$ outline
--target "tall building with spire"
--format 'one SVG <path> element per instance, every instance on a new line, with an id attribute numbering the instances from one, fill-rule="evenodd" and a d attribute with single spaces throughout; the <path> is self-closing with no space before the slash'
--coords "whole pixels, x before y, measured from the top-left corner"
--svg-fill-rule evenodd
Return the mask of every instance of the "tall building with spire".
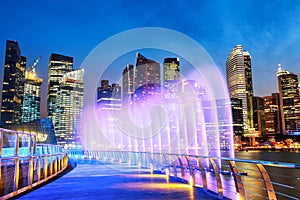
<path id="1" fill-rule="evenodd" d="M 33 121 L 40 118 L 40 103 L 41 101 L 40 92 L 42 81 L 42 79 L 37 77 L 36 71 L 35 70 L 35 66 L 34 66 L 30 68 L 25 72 L 24 91 L 24 95 L 22 109 L 22 123 L 25 123 Z"/>
<path id="2" fill-rule="evenodd" d="M 81 145 L 79 134 L 80 130 L 80 120 L 83 110 L 83 103 L 84 81 L 84 68 L 79 70 L 72 71 L 63 75 L 63 77 L 59 80 L 59 84 L 57 89 L 56 100 L 56 111 L 54 117 L 54 122 L 55 134 L 57 141 L 57 143 L 65 148 L 71 148 Z"/>
<path id="3" fill-rule="evenodd" d="M 66 56 L 52 53 L 49 59 L 48 70 L 48 84 L 47 105 L 47 113 L 48 117 L 52 118 L 52 120 L 55 114 L 56 110 L 56 100 L 59 84 L 60 79 L 67 73 L 73 71 L 73 57 Z"/>
<path id="4" fill-rule="evenodd" d="M 161 80 L 160 67 L 160 63 L 152 60 L 148 59 L 138 52 L 136 55 L 136 64 L 134 72 L 134 91 L 138 91 L 139 93 L 143 94 L 144 97 L 148 95 L 154 95 L 154 89 L 155 91 L 158 86 L 160 86 Z"/>
<path id="5" fill-rule="evenodd" d="M 249 128 L 253 128 L 253 88 L 252 80 L 251 57 L 249 52 L 243 49 L 242 45 L 237 45 L 231 52 L 228 57 L 226 63 L 226 73 L 227 83 L 229 88 L 230 98 L 237 98 L 242 100 L 243 117 L 244 129 L 246 132 Z"/>
<path id="6" fill-rule="evenodd" d="M 290 71 L 284 70 L 282 69 L 280 63 L 278 66 L 277 78 L 278 76 L 278 84 L 280 100 L 281 117 L 282 127 L 282 133 L 285 135 L 299 135 L 300 133 L 300 98 L 299 93 L 298 76 L 295 74 L 288 72 Z"/>
<path id="7" fill-rule="evenodd" d="M 1 125 L 5 126 L 13 124 L 20 124 L 22 116 L 22 111 L 21 109 L 23 101 L 24 87 L 24 80 L 26 65 L 26 57 L 21 56 L 21 52 L 17 41 L 11 41 L 7 40 L 6 43 L 6 48 L 4 69 L 3 84 L 2 93 L 1 116 Z"/>

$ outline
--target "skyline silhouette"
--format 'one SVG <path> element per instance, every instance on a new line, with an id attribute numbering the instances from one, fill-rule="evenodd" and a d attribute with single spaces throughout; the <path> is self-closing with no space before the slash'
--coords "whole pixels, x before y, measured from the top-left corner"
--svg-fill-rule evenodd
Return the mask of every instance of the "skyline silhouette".
<path id="1" fill-rule="evenodd" d="M 42 87 L 42 96 L 46 96 L 47 88 L 48 59 L 52 52 L 74 57 L 74 68 L 78 69 L 88 54 L 100 43 L 111 36 L 123 31 L 134 28 L 152 26 L 169 28 L 183 33 L 194 39 L 205 48 L 225 77 L 225 63 L 228 55 L 233 47 L 240 43 L 251 54 L 254 86 L 254 96 L 265 96 L 278 91 L 276 72 L 278 63 L 281 63 L 283 68 L 296 74 L 300 73 L 298 67 L 300 63 L 297 52 L 297 48 L 300 44 L 299 31 L 300 5 L 299 1 L 253 1 L 249 2 L 223 1 L 202 2 L 194 1 L 188 3 L 180 2 L 166 1 L 159 3 L 128 1 L 124 2 L 112 1 L 106 3 L 93 1 L 84 4 L 79 1 L 65 2 L 57 1 L 45 2 L 27 1 L 16 4 L 12 2 L 1 2 L 2 12 L 0 12 L 2 30 L 0 34 L 0 79 L 2 83 L 6 40 L 15 40 L 19 42 L 22 54 L 27 57 L 27 64 L 31 65 L 36 58 L 41 55 L 41 60 L 37 67 L 37 74 L 44 79 Z M 154 56 L 145 54 L 150 58 L 161 62 L 164 57 L 160 55 Z M 42 101 L 44 108 L 46 102 Z M 120 71 L 125 65 L 121 65 Z"/>

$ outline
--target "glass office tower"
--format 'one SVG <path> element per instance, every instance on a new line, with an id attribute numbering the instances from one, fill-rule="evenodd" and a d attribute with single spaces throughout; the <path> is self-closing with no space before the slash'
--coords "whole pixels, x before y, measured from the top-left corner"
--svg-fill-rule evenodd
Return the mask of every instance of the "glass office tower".
<path id="1" fill-rule="evenodd" d="M 53 117 L 55 114 L 56 110 L 56 100 L 59 83 L 60 79 L 67 73 L 71 71 L 73 71 L 73 58 L 68 56 L 61 55 L 52 53 L 49 59 L 48 70 L 48 86 L 47 103 L 48 117 L 55 119 Z M 55 121 L 52 122 L 55 124 Z"/>
<path id="2" fill-rule="evenodd" d="M 21 52 L 17 41 L 6 41 L 6 49 L 4 70 L 3 83 L 2 97 L 1 112 L 1 126 L 5 126 L 13 124 L 20 124 L 22 116 L 22 111 L 21 109 L 23 101 L 24 87 L 24 81 L 26 65 L 26 57 L 21 56 Z"/>
<path id="3" fill-rule="evenodd" d="M 237 45 L 231 52 L 228 57 L 226 63 L 226 73 L 227 83 L 229 88 L 230 98 L 237 98 L 242 100 L 243 116 L 244 129 L 246 132 L 249 128 L 253 128 L 253 102 L 252 104 L 253 98 L 253 91 L 252 76 L 251 61 L 251 57 L 248 51 L 244 50 L 241 45 Z"/>
<path id="4" fill-rule="evenodd" d="M 75 148 L 81 145 L 79 134 L 80 132 L 80 120 L 83 110 L 84 81 L 84 69 L 80 69 L 70 72 L 66 73 L 60 80 L 57 90 L 56 99 L 56 112 L 54 117 L 55 121 L 54 125 L 55 129 L 55 134 L 58 144 L 65 148 Z"/>

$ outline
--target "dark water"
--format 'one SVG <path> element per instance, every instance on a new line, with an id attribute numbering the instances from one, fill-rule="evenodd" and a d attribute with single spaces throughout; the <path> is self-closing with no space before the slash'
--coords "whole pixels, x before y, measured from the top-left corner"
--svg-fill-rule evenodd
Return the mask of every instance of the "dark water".
<path id="1" fill-rule="evenodd" d="M 272 167 L 265 167 L 268 173 L 273 184 L 274 188 L 277 193 L 276 195 L 278 199 L 300 199 L 300 169 L 295 169 Z M 247 199 L 266 199 L 266 193 L 264 184 L 261 180 L 261 176 L 259 171 L 255 164 L 238 164 L 240 171 L 248 171 L 248 176 L 243 177 L 244 186 L 246 190 Z M 300 152 L 267 152 L 251 151 L 246 152 L 240 152 L 236 153 L 236 158 L 256 160 L 260 160 L 282 162 L 286 162 L 291 163 L 300 164 Z"/>
<path id="2" fill-rule="evenodd" d="M 261 160 L 283 162 L 293 163 L 300 164 L 300 152 L 266 152 L 254 151 L 250 151 L 246 152 L 244 151 L 242 152 L 238 152 L 235 154 L 237 158 L 249 159 L 254 160 Z"/>

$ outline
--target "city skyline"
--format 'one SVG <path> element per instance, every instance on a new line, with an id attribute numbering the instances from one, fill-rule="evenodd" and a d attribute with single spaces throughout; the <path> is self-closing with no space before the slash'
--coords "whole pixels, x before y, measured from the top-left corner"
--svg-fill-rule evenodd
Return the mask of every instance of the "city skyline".
<path id="1" fill-rule="evenodd" d="M 240 43 L 252 56 L 254 96 L 267 96 L 274 92 L 278 92 L 276 72 L 278 63 L 282 63 L 284 68 L 296 74 L 300 73 L 297 67 L 300 63 L 296 49 L 300 41 L 297 36 L 300 31 L 298 24 L 300 3 L 296 1 L 267 1 L 263 2 L 257 1 L 234 3 L 237 1 L 189 2 L 191 3 L 165 1 L 159 5 L 147 2 L 137 4 L 133 1 L 124 2 L 112 1 L 108 3 L 101 3 L 94 1 L 84 5 L 77 1 L 71 3 L 58 1 L 44 2 L 42 5 L 33 1 L 25 3 L 21 2 L 15 5 L 10 2 L 2 2 L 3 7 L 13 7 L 17 11 L 26 10 L 26 15 L 21 12 L 17 12 L 11 17 L 9 8 L 0 13 L 1 18 L 8 19 L 6 16 L 10 16 L 9 20 L 2 20 L 0 24 L 3 28 L 0 34 L 0 82 L 3 78 L 3 70 L 6 40 L 14 40 L 18 41 L 23 55 L 27 57 L 27 62 L 30 66 L 38 56 L 43 55 L 36 69 L 39 77 L 47 80 L 48 59 L 51 53 L 56 53 L 74 57 L 74 68 L 78 69 L 85 58 L 92 49 L 102 41 L 115 34 L 129 29 L 148 26 L 155 26 L 169 28 L 183 33 L 193 38 L 206 49 L 225 77 L 225 68 L 226 59 L 233 47 Z M 134 12 L 145 7 L 152 7 L 140 16 Z M 45 96 L 47 85 L 44 80 L 42 87 L 42 97 Z M 151 59 L 158 60 L 161 64 L 163 58 L 158 54 L 156 58 L 150 55 Z M 46 103 L 44 99 L 41 107 L 45 107 Z M 112 17 L 113 13 L 118 13 Z M 124 65 L 118 67 L 122 69 Z M 251 10 L 256 12 L 247 12 Z"/>

